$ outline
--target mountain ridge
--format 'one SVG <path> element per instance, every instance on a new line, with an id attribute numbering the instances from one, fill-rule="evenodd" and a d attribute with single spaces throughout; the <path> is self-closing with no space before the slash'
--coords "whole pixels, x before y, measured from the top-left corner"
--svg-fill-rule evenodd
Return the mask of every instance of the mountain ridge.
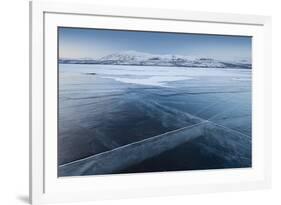
<path id="1" fill-rule="evenodd" d="M 115 65 L 125 65 L 148 66 L 159 66 L 182 67 L 191 67 L 212 68 L 238 68 L 251 69 L 252 66 L 250 62 L 246 60 L 234 61 L 229 61 L 217 60 L 212 58 L 208 58 L 200 57 L 202 58 L 187 56 L 180 55 L 160 54 L 153 54 L 134 51 L 124 51 L 110 54 L 102 57 L 98 59 L 86 58 L 71 59 L 63 58 L 59 59 L 59 63 L 66 64 L 92 64 Z"/>

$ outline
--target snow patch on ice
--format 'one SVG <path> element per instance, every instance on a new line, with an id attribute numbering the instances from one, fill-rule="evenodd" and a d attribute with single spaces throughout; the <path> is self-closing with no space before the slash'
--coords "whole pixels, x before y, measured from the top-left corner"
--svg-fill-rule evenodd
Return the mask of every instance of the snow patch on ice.
<path id="1" fill-rule="evenodd" d="M 232 80 L 239 81 L 251 81 L 251 78 L 232 78 Z"/>
<path id="2" fill-rule="evenodd" d="M 189 80 L 193 78 L 188 77 L 184 77 L 170 76 L 172 77 L 166 76 L 153 76 L 143 79 L 136 79 L 119 77 L 107 76 L 102 78 L 108 78 L 113 79 L 120 82 L 132 84 L 147 85 L 156 86 L 167 87 L 171 87 L 166 83 L 170 82 L 182 80 Z"/>

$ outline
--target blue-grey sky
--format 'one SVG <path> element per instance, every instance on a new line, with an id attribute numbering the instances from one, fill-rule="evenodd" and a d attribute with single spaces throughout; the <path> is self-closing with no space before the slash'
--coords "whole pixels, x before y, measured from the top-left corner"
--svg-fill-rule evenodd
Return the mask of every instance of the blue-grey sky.
<path id="1" fill-rule="evenodd" d="M 59 58 L 99 58 L 112 53 L 130 50 L 155 54 L 164 54 L 183 55 L 197 57 L 209 57 L 224 60 L 235 60 L 240 59 L 251 60 L 251 37 L 235 36 L 211 35 L 167 33 L 155 32 L 125 31 L 96 29 L 74 28 L 59 28 Z"/>

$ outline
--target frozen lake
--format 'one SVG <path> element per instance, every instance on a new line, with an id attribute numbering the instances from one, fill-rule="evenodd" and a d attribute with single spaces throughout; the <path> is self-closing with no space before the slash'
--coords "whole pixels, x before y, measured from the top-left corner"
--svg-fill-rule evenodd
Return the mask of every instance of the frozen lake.
<path id="1" fill-rule="evenodd" d="M 251 69 L 197 68 L 173 67 L 106 65 L 59 64 L 59 136 L 58 140 L 59 164 L 63 164 L 125 145 L 193 124 L 186 115 L 191 114 L 204 120 L 208 120 L 239 133 L 243 136 L 251 137 Z M 207 141 L 203 139 L 198 139 L 192 143 L 166 153 L 158 158 L 159 166 L 150 161 L 145 162 L 146 167 L 131 167 L 132 173 L 138 170 L 147 171 L 149 166 L 158 171 L 162 169 L 158 167 L 163 164 L 161 158 L 172 160 L 176 157 L 183 156 L 187 160 L 189 156 L 201 163 L 199 169 L 209 168 L 227 167 L 210 148 Z M 252 164 L 231 165 L 230 167 L 248 167 Z M 185 168 L 177 162 L 176 166 Z"/>

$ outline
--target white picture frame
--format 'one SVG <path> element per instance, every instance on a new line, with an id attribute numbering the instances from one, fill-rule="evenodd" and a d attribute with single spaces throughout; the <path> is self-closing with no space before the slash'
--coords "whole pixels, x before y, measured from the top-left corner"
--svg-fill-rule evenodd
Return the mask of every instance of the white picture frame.
<path id="1" fill-rule="evenodd" d="M 67 202 L 108 199 L 185 194 L 226 191 L 235 191 L 266 188 L 271 187 L 271 18 L 264 16 L 195 12 L 180 10 L 147 9 L 108 7 L 86 4 L 60 3 L 37 1 L 30 3 L 30 135 L 30 203 L 39 204 L 55 202 Z M 57 177 L 56 140 L 56 115 L 52 111 L 57 109 L 57 86 L 56 81 L 57 75 L 56 71 L 57 61 L 57 35 L 56 31 L 57 26 L 93 27 L 156 31 L 182 32 L 239 35 L 251 35 L 255 40 L 253 47 L 253 132 L 253 167 L 249 169 L 172 172 L 158 173 L 134 174 L 79 177 L 73 177 L 62 179 Z"/>

